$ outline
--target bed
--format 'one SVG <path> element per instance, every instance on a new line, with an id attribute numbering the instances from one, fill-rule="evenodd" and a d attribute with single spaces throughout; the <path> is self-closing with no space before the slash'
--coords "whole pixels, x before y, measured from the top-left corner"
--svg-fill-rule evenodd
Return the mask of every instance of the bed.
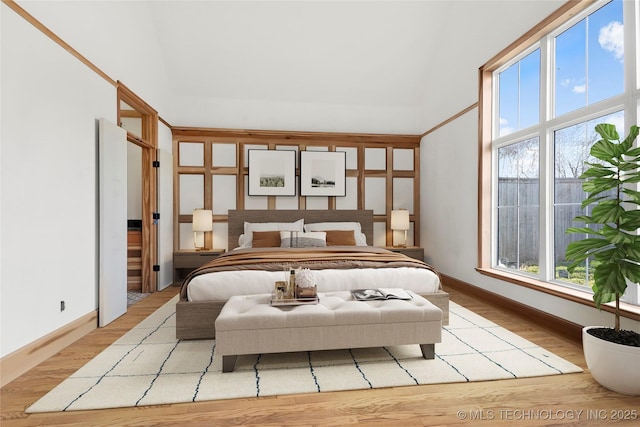
<path id="1" fill-rule="evenodd" d="M 183 281 L 176 309 L 176 338 L 181 339 L 215 339 L 215 320 L 230 296 L 272 292 L 275 281 L 283 280 L 285 272 L 292 267 L 310 268 L 314 273 L 317 283 L 318 292 L 340 291 L 372 287 L 407 288 L 423 296 L 443 310 L 443 324 L 448 324 L 448 294 L 442 290 L 439 273 L 422 261 L 413 259 L 401 254 L 372 246 L 373 238 L 373 212 L 369 210 L 230 210 L 228 217 L 228 247 L 233 249 L 190 273 Z"/>

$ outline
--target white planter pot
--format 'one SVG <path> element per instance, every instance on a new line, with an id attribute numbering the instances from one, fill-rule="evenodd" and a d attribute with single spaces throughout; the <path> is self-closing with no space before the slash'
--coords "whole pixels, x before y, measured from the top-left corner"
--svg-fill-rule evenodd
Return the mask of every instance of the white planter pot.
<path id="1" fill-rule="evenodd" d="M 583 349 L 584 354 L 587 365 L 594 379 L 603 386 L 613 391 L 624 394 L 631 395 L 640 395 L 640 347 L 634 347 L 622 345 L 606 341 L 593 336 L 587 332 L 590 329 L 600 327 L 594 326 L 589 327 L 584 327 L 582 331 Z"/>

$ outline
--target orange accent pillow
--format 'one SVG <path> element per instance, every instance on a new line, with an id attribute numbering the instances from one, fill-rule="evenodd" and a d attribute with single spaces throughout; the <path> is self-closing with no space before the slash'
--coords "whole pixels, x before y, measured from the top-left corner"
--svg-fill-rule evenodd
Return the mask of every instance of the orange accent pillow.
<path id="1" fill-rule="evenodd" d="M 281 243 L 280 230 L 276 230 L 274 231 L 253 231 L 252 247 L 256 248 L 273 247 L 280 247 Z"/>
<path id="2" fill-rule="evenodd" d="M 326 246 L 356 246 L 354 230 L 326 230 Z"/>

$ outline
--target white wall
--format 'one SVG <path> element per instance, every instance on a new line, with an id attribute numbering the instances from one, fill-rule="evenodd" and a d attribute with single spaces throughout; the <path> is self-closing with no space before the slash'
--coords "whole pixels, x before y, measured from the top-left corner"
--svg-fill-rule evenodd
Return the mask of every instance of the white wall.
<path id="1" fill-rule="evenodd" d="M 96 119 L 100 117 L 116 122 L 116 89 L 33 27 L 2 3 L 1 30 L 2 71 L 1 150 L 1 231 L 0 286 L 1 304 L 0 325 L 2 338 L 0 356 L 4 356 L 97 308 L 96 261 Z M 61 300 L 66 302 L 66 311 L 60 311 Z"/>
<path id="2" fill-rule="evenodd" d="M 257 100 L 242 100 L 183 96 L 177 94 L 173 97 L 169 112 L 172 124 L 182 126 L 251 129 L 263 129 L 328 132 L 395 133 L 410 133 L 419 134 L 424 131 L 424 125 L 421 121 L 418 108 L 392 107 L 387 108 L 358 105 L 340 105 L 285 102 L 265 102 Z"/>
<path id="3" fill-rule="evenodd" d="M 478 239 L 477 213 L 478 153 L 477 131 L 478 127 L 478 110 L 474 109 L 465 115 L 424 137 L 421 144 L 421 241 L 425 249 L 426 260 L 442 273 L 462 281 L 581 325 L 613 325 L 613 316 L 590 307 L 527 288 L 485 276 L 476 272 Z M 622 327 L 640 331 L 640 322 L 622 319 Z"/>
<path id="4" fill-rule="evenodd" d="M 18 4 L 86 58 L 107 75 L 122 82 L 148 104 L 158 111 L 162 112 L 168 109 L 168 88 L 170 84 L 167 79 L 156 34 L 152 22 L 149 18 L 150 13 L 147 1 L 36 1 L 16 0 Z"/>

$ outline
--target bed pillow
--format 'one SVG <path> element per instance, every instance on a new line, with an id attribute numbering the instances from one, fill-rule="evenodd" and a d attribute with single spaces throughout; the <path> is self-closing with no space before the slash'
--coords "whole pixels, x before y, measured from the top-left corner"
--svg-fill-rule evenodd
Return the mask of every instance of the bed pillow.
<path id="1" fill-rule="evenodd" d="M 354 230 L 326 230 L 326 246 L 356 246 L 355 235 Z"/>
<path id="2" fill-rule="evenodd" d="M 293 222 L 281 223 L 277 222 L 259 223 L 254 223 L 244 222 L 244 234 L 239 237 L 239 247 L 252 247 L 253 233 L 255 231 L 296 231 L 303 232 L 304 220 L 301 219 Z"/>
<path id="3" fill-rule="evenodd" d="M 341 230 L 353 230 L 355 239 L 356 246 L 367 246 L 366 236 L 362 233 L 361 228 L 361 224 L 358 222 L 323 222 L 321 223 L 304 224 L 304 229 L 306 232 L 313 231 Z"/>
<path id="4" fill-rule="evenodd" d="M 252 234 L 252 247 L 256 248 L 275 247 L 280 247 L 281 245 L 280 231 L 254 231 Z"/>
<path id="5" fill-rule="evenodd" d="M 281 247 L 288 248 L 326 247 L 326 232 L 300 232 L 280 231 Z"/>

